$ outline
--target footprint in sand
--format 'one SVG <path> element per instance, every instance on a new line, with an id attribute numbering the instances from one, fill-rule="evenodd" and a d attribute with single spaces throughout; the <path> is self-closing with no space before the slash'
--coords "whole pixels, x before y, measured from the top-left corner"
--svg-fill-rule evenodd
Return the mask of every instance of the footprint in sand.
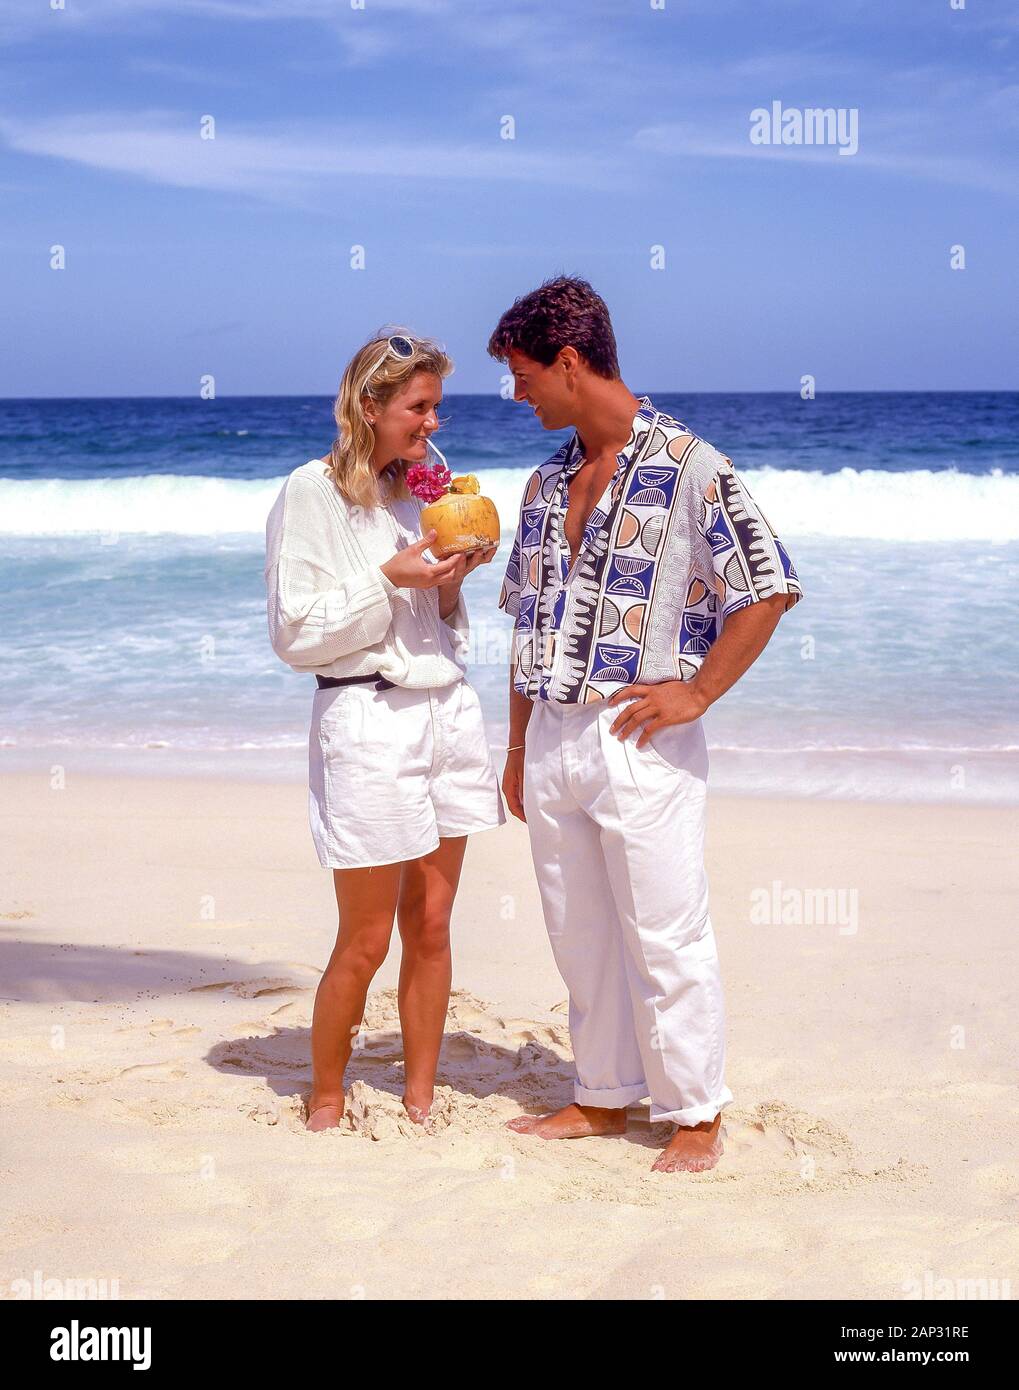
<path id="1" fill-rule="evenodd" d="M 531 1043 L 557 1050 L 563 1054 L 564 1060 L 570 1057 L 571 1049 L 568 1028 L 554 1024 L 542 1024 L 531 1021 L 516 1019 L 510 1019 L 505 1022 L 505 1030 L 524 1044 Z"/>
<path id="2" fill-rule="evenodd" d="M 193 1025 L 186 1025 L 178 1026 L 174 1020 L 166 1019 L 147 1020 L 141 1024 L 125 1026 L 114 1031 L 121 1033 L 132 1033 L 143 1029 L 153 1036 L 187 1037 L 200 1033 L 202 1029 Z"/>
<path id="3" fill-rule="evenodd" d="M 259 998 L 267 995 L 302 992 L 307 987 L 286 977 L 265 977 L 244 981 L 228 980 L 193 986 L 189 987 L 188 992 L 211 992 L 216 991 L 229 992 L 241 998 Z"/>
<path id="4" fill-rule="evenodd" d="M 269 1018 L 280 1021 L 291 1018 L 295 1015 L 310 1016 L 309 1010 L 305 1007 L 295 1002 L 288 1002 L 269 1012 Z"/>
<path id="5" fill-rule="evenodd" d="M 116 1076 L 122 1078 L 133 1076 L 159 1077 L 161 1079 L 181 1080 L 188 1074 L 184 1068 L 169 1062 L 154 1063 L 136 1064 L 117 1071 Z"/>
<path id="6" fill-rule="evenodd" d="M 306 1042 L 300 1037 L 287 1038 L 286 1051 L 279 1046 L 279 1034 L 270 1033 L 263 1037 L 239 1038 L 232 1040 L 229 1044 L 217 1045 L 215 1052 L 216 1065 L 239 1069 L 254 1074 L 273 1076 L 283 1073 L 295 1073 L 310 1076 L 311 1064 Z"/>

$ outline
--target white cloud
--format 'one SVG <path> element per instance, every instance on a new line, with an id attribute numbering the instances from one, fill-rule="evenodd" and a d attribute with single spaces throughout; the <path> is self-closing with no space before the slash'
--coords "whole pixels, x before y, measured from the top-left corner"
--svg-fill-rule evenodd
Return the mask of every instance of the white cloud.
<path id="1" fill-rule="evenodd" d="M 271 199 L 299 195 L 319 181 L 350 177 L 515 182 L 581 187 L 615 187 L 606 161 L 565 152 L 530 152 L 494 138 L 487 145 L 385 142 L 368 130 L 303 131 L 293 127 L 283 132 L 218 124 L 214 140 L 201 139 L 198 120 L 164 112 L 146 112 L 141 114 L 66 116 L 35 121 L 0 120 L 0 134 L 11 149 L 20 153 L 67 160 L 97 169 L 173 186 L 246 193 Z"/>

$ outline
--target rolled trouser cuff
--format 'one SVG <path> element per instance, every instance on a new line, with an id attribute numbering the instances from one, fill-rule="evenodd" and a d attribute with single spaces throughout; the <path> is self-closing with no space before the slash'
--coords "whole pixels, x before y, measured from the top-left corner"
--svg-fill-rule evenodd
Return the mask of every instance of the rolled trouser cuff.
<path id="1" fill-rule="evenodd" d="M 623 1087 L 595 1090 L 587 1088 L 576 1082 L 575 1087 L 575 1104 L 609 1109 L 624 1108 L 643 1100 L 648 1094 L 646 1081 Z"/>
<path id="2" fill-rule="evenodd" d="M 683 1127 L 691 1127 L 700 1123 L 710 1122 L 719 1114 L 723 1107 L 731 1103 L 733 1098 L 729 1089 L 724 1089 L 716 1101 L 684 1108 L 679 1110 L 665 1111 L 652 1102 L 650 1110 L 650 1118 L 652 1123 L 670 1122 Z"/>

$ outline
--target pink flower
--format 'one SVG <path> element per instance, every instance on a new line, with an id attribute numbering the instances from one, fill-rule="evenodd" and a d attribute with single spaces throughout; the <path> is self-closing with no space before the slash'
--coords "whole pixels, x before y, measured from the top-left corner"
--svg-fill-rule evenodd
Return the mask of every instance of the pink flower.
<path id="1" fill-rule="evenodd" d="M 417 463 L 407 468 L 405 476 L 408 488 L 414 496 L 428 503 L 435 502 L 448 491 L 452 476 L 448 468 L 441 464 L 432 465 Z"/>

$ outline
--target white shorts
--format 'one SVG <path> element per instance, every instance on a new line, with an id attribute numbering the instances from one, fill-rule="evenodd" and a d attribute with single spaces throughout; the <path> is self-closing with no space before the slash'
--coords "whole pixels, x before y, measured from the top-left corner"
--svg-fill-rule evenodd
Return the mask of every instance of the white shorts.
<path id="1" fill-rule="evenodd" d="M 309 812 L 312 834 L 320 864 L 332 868 L 369 867 L 415 859 L 437 850 L 440 838 L 465 835 L 503 825 L 506 814 L 484 727 L 479 697 L 465 678 L 443 687 L 375 689 L 374 684 L 354 684 L 315 691 L 309 741 Z"/>

